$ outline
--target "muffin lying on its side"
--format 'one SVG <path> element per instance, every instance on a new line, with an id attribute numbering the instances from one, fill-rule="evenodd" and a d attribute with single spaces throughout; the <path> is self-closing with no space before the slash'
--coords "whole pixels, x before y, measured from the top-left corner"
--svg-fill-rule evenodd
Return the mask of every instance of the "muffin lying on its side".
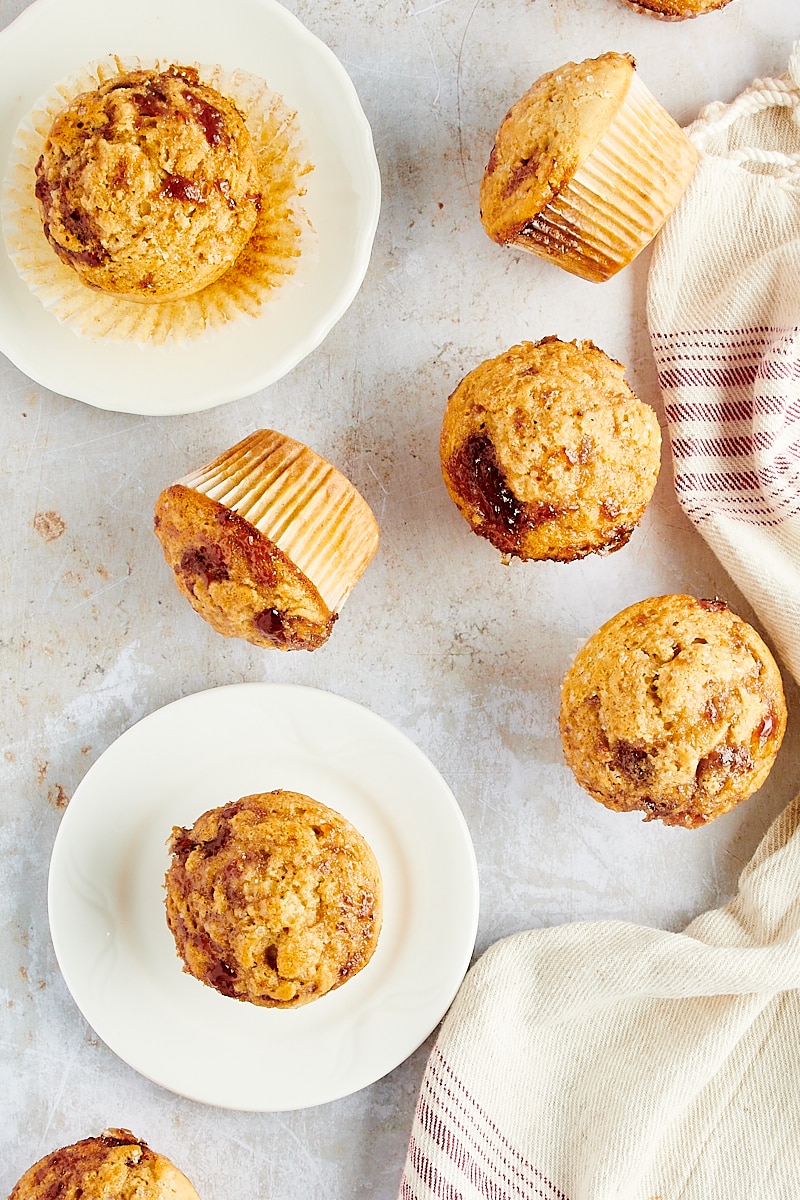
<path id="1" fill-rule="evenodd" d="M 649 819 L 693 829 L 732 809 L 763 784 L 775 760 L 785 730 L 787 714 L 780 672 L 767 646 L 751 626 L 728 610 L 725 602 L 672 594 L 636 602 L 604 624 L 579 651 L 563 682 L 559 721 L 565 757 L 578 782 L 597 800 L 616 811 L 642 810 Z"/>
<path id="2" fill-rule="evenodd" d="M 179 589 L 206 622 L 224 636 L 239 637 L 262 647 L 314 650 L 328 639 L 343 603 L 377 551 L 380 530 L 370 508 L 352 484 L 329 463 L 303 444 L 272 430 L 258 430 L 212 461 L 164 490 L 155 504 L 155 531 Z"/>
<path id="3" fill-rule="evenodd" d="M 487 233 L 496 243 L 527 249 L 592 282 L 605 281 L 630 262 L 654 237 L 681 198 L 699 158 L 692 142 L 640 81 L 631 55 L 611 52 L 577 64 L 570 62 L 542 76 L 511 108 L 499 128 L 480 187 L 480 216 Z"/>
<path id="4" fill-rule="evenodd" d="M 524 342 L 470 371 L 450 396 L 444 416 L 440 446 L 442 473 L 451 498 L 475 532 L 488 539 L 506 558 L 574 560 L 592 553 L 607 553 L 624 546 L 641 518 L 655 488 L 660 465 L 660 430 L 654 411 L 635 396 L 624 380 L 624 367 L 589 342 L 563 342 L 551 336 L 537 343 Z"/>
<path id="5" fill-rule="evenodd" d="M 191 829 L 175 828 L 170 843 L 172 861 L 166 876 L 166 917 L 186 972 L 229 997 L 266 1007 L 297 1008 L 341 986 L 366 966 L 377 946 L 382 916 L 381 873 L 372 850 L 358 830 L 340 814 L 305 795 L 277 789 L 268 793 L 251 795 L 201 815 Z"/>
<path id="6" fill-rule="evenodd" d="M 198 1200 L 197 1193 L 186 1177 L 165 1157 L 156 1153 L 126 1129 L 108 1129 L 99 1136 L 88 1138 L 50 1153 L 29 1168 L 12 1189 L 9 1200 L 95 1200 Z"/>

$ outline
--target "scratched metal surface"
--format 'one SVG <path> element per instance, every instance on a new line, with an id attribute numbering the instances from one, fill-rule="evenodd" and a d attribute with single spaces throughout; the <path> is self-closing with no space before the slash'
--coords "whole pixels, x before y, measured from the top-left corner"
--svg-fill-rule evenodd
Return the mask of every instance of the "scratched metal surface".
<path id="1" fill-rule="evenodd" d="M 6 1194 L 24 1169 L 45 1152 L 111 1125 L 126 1125 L 185 1168 L 204 1199 L 388 1200 L 396 1195 L 416 1093 L 430 1041 L 384 1079 L 345 1100 L 288 1114 L 248 1114 L 200 1106 L 162 1090 L 124 1065 L 87 1027 L 60 978 L 49 937 L 45 898 L 49 853 L 64 809 L 87 767 L 126 727 L 171 699 L 213 685 L 249 680 L 287 681 L 329 689 L 368 706 L 401 728 L 435 763 L 458 797 L 476 846 L 482 893 L 477 951 L 515 930 L 577 919 L 622 918 L 674 929 L 727 897 L 768 822 L 795 793 L 798 692 L 787 677 L 791 724 L 777 766 L 757 797 L 706 829 L 690 833 L 607 812 L 581 792 L 562 764 L 556 722 L 559 682 L 576 648 L 607 617 L 642 596 L 671 591 L 724 595 L 745 618 L 754 616 L 675 504 L 668 453 L 654 502 L 629 546 L 604 560 L 504 567 L 491 547 L 471 535 L 446 496 L 438 468 L 438 435 L 445 399 L 466 370 L 524 337 L 587 337 L 627 364 L 630 384 L 663 415 L 643 320 L 648 254 L 599 289 L 530 257 L 501 251 L 484 236 L 477 217 L 477 186 L 497 124 L 511 102 L 546 68 L 614 48 L 633 52 L 645 83 L 685 123 L 710 99 L 730 99 L 753 77 L 781 72 L 799 28 L 794 0 L 735 0 L 724 12 L 686 23 L 661 23 L 604 0 L 291 0 L 289 7 L 336 52 L 351 75 L 373 129 L 385 193 L 370 271 L 357 300 L 324 343 L 285 379 L 257 395 L 205 413 L 159 420 L 100 411 L 47 392 L 0 358 L 3 526 L 2 583 L 2 749 L 0 936 L 0 1193 Z M 153 500 L 162 487 L 261 424 L 281 429 L 325 454 L 349 475 L 373 506 L 382 527 L 382 550 L 349 601 L 328 645 L 311 655 L 270 653 L 220 638 L 193 615 L 168 578 L 151 526 Z M 0 25 L 8 24 L 25 5 L 18 0 L 0 0 Z"/>

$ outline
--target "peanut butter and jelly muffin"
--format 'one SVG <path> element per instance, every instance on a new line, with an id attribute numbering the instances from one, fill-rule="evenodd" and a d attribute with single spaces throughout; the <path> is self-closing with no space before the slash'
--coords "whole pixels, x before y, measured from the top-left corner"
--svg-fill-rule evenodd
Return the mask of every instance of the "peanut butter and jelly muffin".
<path id="1" fill-rule="evenodd" d="M 638 810 L 669 825 L 697 828 L 733 808 L 763 784 L 774 762 L 785 731 L 787 714 L 780 672 L 767 646 L 756 631 L 718 599 L 703 600 L 682 594 L 648 598 L 627 608 L 603 625 L 581 649 L 563 681 L 559 722 L 565 757 L 578 782 L 598 801 L 616 811 Z"/>
<path id="2" fill-rule="evenodd" d="M 379 527 L 367 503 L 344 475 L 305 445 L 272 430 L 258 430 L 202 468 L 187 475 L 161 493 L 155 505 L 155 530 L 178 587 L 194 608 L 221 635 L 242 638 L 262 647 L 314 650 L 328 639 L 343 603 L 377 551 Z"/>
<path id="3" fill-rule="evenodd" d="M 196 1191 L 186 1177 L 165 1157 L 153 1151 L 126 1129 L 108 1129 L 99 1136 L 88 1138 L 50 1153 L 29 1168 L 13 1188 L 9 1200 L 100 1200 L 198 1200 Z"/>
<path id="4" fill-rule="evenodd" d="M 256 318 L 267 303 L 314 262 L 314 232 L 304 208 L 305 178 L 312 169 L 297 116 L 264 80 L 238 68 L 212 64 L 177 65 L 163 60 L 147 61 L 110 54 L 58 82 L 25 116 L 15 131 L 1 197 L 4 245 L 18 274 L 50 313 L 81 337 L 155 345 L 197 338 L 246 314 Z"/>
<path id="5" fill-rule="evenodd" d="M 475 533 L 486 538 L 507 558 L 571 561 L 593 553 L 608 553 L 625 545 L 642 516 L 655 488 L 660 465 L 660 431 L 655 412 L 635 396 L 624 380 L 624 367 L 588 341 L 565 342 L 551 336 L 538 342 L 524 342 L 479 365 L 464 378 L 449 398 L 443 421 L 440 446 L 442 472 L 450 496 Z"/>
<path id="6" fill-rule="evenodd" d="M 578 63 L 570 62 L 542 76 L 511 108 L 500 126 L 480 187 L 480 215 L 486 231 L 494 241 L 531 251 L 590 281 L 605 281 L 626 265 L 651 241 L 679 201 L 693 173 L 698 157 L 692 142 L 641 82 L 631 55 L 612 52 Z"/>
<path id="7" fill-rule="evenodd" d="M 719 10 L 727 6 L 730 0 L 623 0 L 628 6 L 638 11 L 663 20 L 681 20 L 695 17 Z"/>
<path id="8" fill-rule="evenodd" d="M 301 1006 L 341 986 L 364 968 L 376 949 L 382 921 L 382 884 L 377 860 L 364 838 L 343 816 L 306 795 L 282 790 L 248 796 L 202 814 L 190 829 L 174 828 L 170 844 L 172 862 L 165 878 L 167 921 L 186 972 L 228 997 L 267 1007 L 287 1008 Z"/>
<path id="9" fill-rule="evenodd" d="M 231 267 L 254 231 L 261 201 L 256 155 L 244 117 L 232 101 L 200 81 L 196 68 L 172 65 L 166 70 L 134 70 L 108 79 L 95 90 L 80 94 L 55 117 L 36 168 L 36 190 L 46 237 L 60 260 L 72 268 L 89 287 L 133 300 L 160 301 L 188 296 L 212 283 Z"/>

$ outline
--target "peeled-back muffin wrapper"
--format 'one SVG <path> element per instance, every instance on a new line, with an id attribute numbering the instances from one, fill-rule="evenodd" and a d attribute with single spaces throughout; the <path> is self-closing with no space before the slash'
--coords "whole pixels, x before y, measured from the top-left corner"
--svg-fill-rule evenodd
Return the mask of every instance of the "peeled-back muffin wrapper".
<path id="1" fill-rule="evenodd" d="M 233 266 L 218 279 L 187 298 L 144 302 L 92 290 L 57 256 L 45 237 L 35 190 L 35 168 L 55 116 L 77 96 L 122 73 L 137 70 L 165 70 L 177 60 L 147 61 L 111 56 L 86 66 L 41 98 L 16 130 L 2 191 L 2 222 L 7 251 L 18 273 L 46 308 L 81 336 L 157 344 L 194 338 L 243 314 L 258 315 L 265 300 L 292 277 L 297 281 L 312 264 L 315 247 L 314 232 L 302 207 L 303 177 L 313 168 L 306 159 L 297 117 L 264 80 L 241 70 L 225 71 L 221 66 L 181 63 L 198 69 L 200 80 L 232 100 L 241 111 L 255 147 L 263 200 L 253 234 Z"/>
<path id="2" fill-rule="evenodd" d="M 331 612 L 337 612 L 377 551 L 379 528 L 370 507 L 349 480 L 327 461 L 301 443 L 271 430 L 257 431 L 207 465 L 176 481 L 205 495 L 237 513 L 273 542 L 314 585 Z"/>
<path id="3" fill-rule="evenodd" d="M 558 193 L 537 215 L 529 227 L 533 236 L 521 240 L 519 244 L 555 261 L 572 272 L 595 282 L 605 281 L 628 263 L 652 240 L 682 196 L 696 167 L 698 153 L 689 138 L 634 73 L 626 98 L 597 146 Z"/>

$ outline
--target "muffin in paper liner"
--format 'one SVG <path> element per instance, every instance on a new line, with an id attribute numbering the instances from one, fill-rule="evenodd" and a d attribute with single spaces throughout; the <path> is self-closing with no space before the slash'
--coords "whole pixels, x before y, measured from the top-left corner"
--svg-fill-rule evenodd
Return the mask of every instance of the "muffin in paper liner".
<path id="1" fill-rule="evenodd" d="M 326 641 L 348 595 L 369 564 L 379 545 L 379 527 L 371 510 L 352 483 L 330 463 L 302 443 L 271 429 L 256 431 L 206 465 L 188 474 L 162 492 L 155 505 L 155 530 L 179 588 L 199 614 L 220 634 L 244 639 L 262 647 L 313 650 Z"/>
<path id="2" fill-rule="evenodd" d="M 54 1197 L 81 1197 L 85 1200 L 104 1200 L 112 1195 L 116 1200 L 198 1200 L 197 1192 L 185 1175 L 165 1156 L 156 1152 L 126 1129 L 108 1128 L 100 1135 L 87 1138 L 47 1154 L 27 1170 L 12 1189 L 9 1200 L 48 1200 Z"/>
<path id="3" fill-rule="evenodd" d="M 481 183 L 481 218 L 487 233 L 496 242 L 529 250 L 592 282 L 606 281 L 634 259 L 655 236 L 683 195 L 699 158 L 690 139 L 639 79 L 632 56 L 611 52 L 594 59 L 568 64 L 541 77 L 511 109 L 501 124 Z"/>
<path id="4" fill-rule="evenodd" d="M 228 71 L 219 66 L 192 64 L 177 69 L 196 70 L 201 81 L 232 102 L 243 116 L 254 148 L 261 199 L 254 229 L 232 265 L 220 277 L 186 297 L 160 300 L 153 297 L 132 299 L 88 287 L 70 266 L 61 261 L 45 236 L 40 205 L 36 197 L 36 168 L 55 116 L 81 94 L 91 92 L 121 74 L 141 70 L 167 71 L 176 64 L 165 59 L 149 63 L 112 56 L 86 67 L 57 86 L 36 104 L 17 129 L 4 183 L 2 201 L 3 231 L 10 259 L 31 290 L 57 318 L 82 336 L 156 344 L 194 338 L 244 314 L 258 316 L 263 304 L 292 278 L 298 283 L 313 261 L 315 245 L 313 230 L 303 208 L 304 178 L 313 167 L 307 160 L 297 117 L 264 80 L 238 69 Z"/>

